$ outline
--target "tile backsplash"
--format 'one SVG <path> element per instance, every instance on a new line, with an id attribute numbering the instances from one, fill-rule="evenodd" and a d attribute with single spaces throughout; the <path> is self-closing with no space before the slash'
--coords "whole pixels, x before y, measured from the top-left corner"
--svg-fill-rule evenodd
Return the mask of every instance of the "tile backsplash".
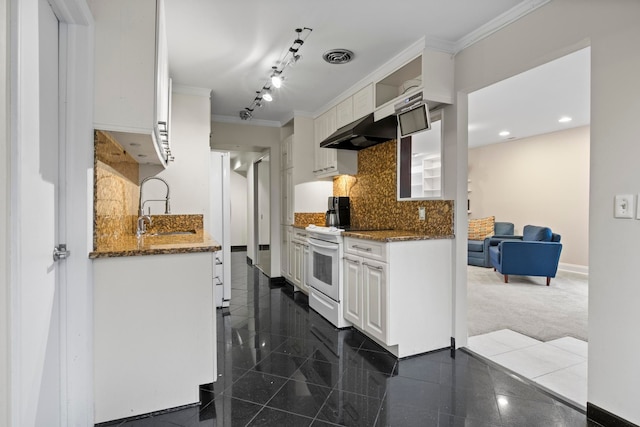
<path id="1" fill-rule="evenodd" d="M 397 170 L 396 166 L 397 150 L 396 140 L 393 140 L 358 151 L 358 172 L 356 176 L 344 175 L 333 178 L 333 196 L 350 196 L 351 208 L 351 227 L 359 229 L 383 230 L 389 229 L 413 231 L 431 235 L 445 236 L 453 234 L 454 214 L 453 200 L 398 201 L 396 189 L 397 181 Z M 425 207 L 426 221 L 419 220 L 418 213 L 418 207 Z"/>
<path id="2" fill-rule="evenodd" d="M 135 159 L 125 151 L 111 135 L 102 131 L 94 131 L 94 250 L 102 243 L 107 243 L 123 236 L 135 233 L 139 192 L 139 166 Z"/>

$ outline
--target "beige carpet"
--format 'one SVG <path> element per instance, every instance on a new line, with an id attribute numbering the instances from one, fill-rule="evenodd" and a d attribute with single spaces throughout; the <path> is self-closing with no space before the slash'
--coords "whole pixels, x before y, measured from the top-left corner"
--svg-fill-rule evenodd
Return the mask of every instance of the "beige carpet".
<path id="1" fill-rule="evenodd" d="M 588 278 L 584 275 L 559 271 L 557 277 L 552 279 L 549 287 L 545 286 L 546 279 L 542 277 L 510 276 L 508 285 L 503 282 L 503 276 L 489 268 L 468 266 L 468 319 L 469 337 L 503 329 L 509 329 L 545 342 L 567 336 L 587 341 L 588 287 Z"/>

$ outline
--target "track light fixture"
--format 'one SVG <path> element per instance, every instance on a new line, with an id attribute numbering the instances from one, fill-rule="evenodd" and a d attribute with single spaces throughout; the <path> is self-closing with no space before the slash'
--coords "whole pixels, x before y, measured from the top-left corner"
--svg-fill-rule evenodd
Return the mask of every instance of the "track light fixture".
<path id="1" fill-rule="evenodd" d="M 278 89 L 282 86 L 284 79 L 283 73 L 288 66 L 292 67 L 303 58 L 298 52 L 311 32 L 312 28 L 304 27 L 295 29 L 296 36 L 292 44 L 284 53 L 272 68 L 268 81 L 263 85 L 262 89 L 256 92 L 257 95 L 249 106 L 239 112 L 239 115 L 242 120 L 250 120 L 253 116 L 254 109 L 262 106 L 264 101 L 271 102 L 273 99 L 272 92 L 272 88 Z"/>

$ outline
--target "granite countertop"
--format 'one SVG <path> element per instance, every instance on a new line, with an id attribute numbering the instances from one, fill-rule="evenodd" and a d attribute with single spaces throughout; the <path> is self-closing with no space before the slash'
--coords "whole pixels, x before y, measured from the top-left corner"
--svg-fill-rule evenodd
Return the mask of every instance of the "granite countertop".
<path id="1" fill-rule="evenodd" d="M 413 231 L 395 230 L 364 230 L 362 231 L 352 230 L 343 232 L 342 236 L 347 237 L 363 239 L 386 242 L 407 241 L 442 239 L 454 239 L 454 234 L 446 235 L 428 235 Z"/>
<path id="2" fill-rule="evenodd" d="M 194 234 L 162 235 L 144 235 L 139 239 L 134 235 L 123 237 L 112 243 L 102 245 L 88 255 L 90 259 L 132 256 L 170 254 L 175 254 L 207 252 L 213 252 L 221 250 L 221 245 L 216 241 L 205 231 L 199 230 Z"/>

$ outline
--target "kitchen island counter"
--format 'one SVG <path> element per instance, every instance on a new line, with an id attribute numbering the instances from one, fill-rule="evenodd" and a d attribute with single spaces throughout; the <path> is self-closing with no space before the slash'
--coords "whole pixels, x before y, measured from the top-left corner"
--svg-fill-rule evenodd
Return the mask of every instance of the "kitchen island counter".
<path id="1" fill-rule="evenodd" d="M 93 251 L 88 254 L 90 259 L 134 256 L 149 255 L 213 252 L 221 250 L 221 245 L 216 241 L 205 231 L 201 230 L 197 230 L 195 234 L 144 235 L 138 238 L 135 235 L 125 236 L 111 242 L 106 243 L 99 246 Z"/>

